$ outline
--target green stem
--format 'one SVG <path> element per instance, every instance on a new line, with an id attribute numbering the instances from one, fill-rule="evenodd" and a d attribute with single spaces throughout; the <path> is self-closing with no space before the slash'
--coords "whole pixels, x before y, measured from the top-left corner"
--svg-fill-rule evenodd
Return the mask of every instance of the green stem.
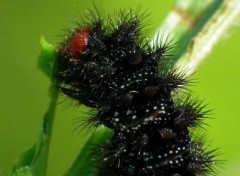
<path id="1" fill-rule="evenodd" d="M 178 66 L 184 65 L 189 71 L 189 73 L 192 73 L 197 67 L 206 57 L 212 49 L 227 32 L 228 35 L 228 32 L 229 28 L 233 25 L 235 21 L 239 21 L 240 13 L 240 1 L 238 0 L 226 0 L 222 5 L 215 15 L 213 17 L 205 26 L 201 32 L 193 39 L 188 48 L 186 53 L 181 57 L 177 63 L 177 67 Z"/>
<path id="2" fill-rule="evenodd" d="M 219 8 L 224 0 L 204 0 L 200 1 L 188 0 L 178 0 L 172 10 L 164 21 L 157 30 L 152 42 L 156 44 L 158 34 L 167 31 L 174 35 L 174 41 L 178 42 L 176 46 L 172 49 L 170 54 L 177 57 L 171 59 L 170 64 L 173 66 L 177 61 L 181 55 L 185 53 L 187 47 L 191 41 L 203 28 L 207 22 Z"/>
<path id="3" fill-rule="evenodd" d="M 50 86 L 50 102 L 49 107 L 46 113 L 45 114 L 42 127 L 41 136 L 42 139 L 40 139 L 42 143 L 41 145 L 42 147 L 40 151 L 39 150 L 39 155 L 36 156 L 36 159 L 33 164 L 33 169 L 38 169 L 38 162 L 42 162 L 43 161 L 39 158 L 43 157 L 45 161 L 42 163 L 45 163 L 43 175 L 46 175 L 47 171 L 48 159 L 50 148 L 50 144 L 52 135 L 52 131 L 55 117 L 55 114 L 57 103 L 59 93 L 56 89 L 55 86 L 56 85 L 52 83 Z M 42 156 L 41 157 L 41 152 L 45 154 Z M 38 173 L 38 171 L 35 172 Z"/>
<path id="4" fill-rule="evenodd" d="M 66 173 L 65 172 L 64 176 L 81 176 L 79 175 L 87 176 L 94 175 L 93 172 L 94 167 L 96 164 L 97 158 L 93 156 L 94 154 L 94 148 L 91 146 L 96 146 L 97 144 L 101 144 L 99 145 L 106 143 L 107 140 L 111 138 L 112 134 L 112 130 L 109 130 L 104 127 L 100 126 L 97 130 L 90 134 L 90 137 L 89 137 L 73 163 Z"/>

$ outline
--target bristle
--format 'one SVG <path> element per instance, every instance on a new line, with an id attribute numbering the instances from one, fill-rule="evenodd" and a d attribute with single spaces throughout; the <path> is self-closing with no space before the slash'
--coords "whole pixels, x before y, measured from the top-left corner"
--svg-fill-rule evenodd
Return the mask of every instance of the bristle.
<path id="1" fill-rule="evenodd" d="M 194 127 L 203 127 L 205 124 L 203 120 L 208 117 L 207 114 L 212 110 L 204 110 L 206 107 L 207 106 L 203 104 L 203 100 L 197 100 L 199 99 L 192 97 L 189 93 L 186 97 L 176 101 L 176 111 L 179 114 L 177 118 L 175 118 L 175 122 L 174 122 L 177 128 Z"/>

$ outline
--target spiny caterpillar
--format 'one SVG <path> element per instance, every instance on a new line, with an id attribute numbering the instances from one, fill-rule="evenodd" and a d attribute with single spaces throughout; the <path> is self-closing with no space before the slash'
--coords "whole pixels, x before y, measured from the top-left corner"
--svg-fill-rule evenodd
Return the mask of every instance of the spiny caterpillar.
<path id="1" fill-rule="evenodd" d="M 189 81 L 189 77 L 182 71 L 178 69 L 171 69 L 166 66 L 168 56 L 167 52 L 172 48 L 171 42 L 167 41 L 163 42 L 159 41 L 152 47 L 150 42 L 144 34 L 142 21 L 147 15 L 136 10 L 126 11 L 122 10 L 117 17 L 104 19 L 97 13 L 88 14 L 63 43 L 58 51 L 57 70 L 55 77 L 60 91 L 71 98 L 90 107 L 98 109 L 97 115 L 89 119 L 89 123 L 95 126 L 100 125 L 113 129 L 114 134 L 110 141 L 100 147 L 100 151 L 102 154 L 102 160 L 97 167 L 96 176 L 199 176 L 216 175 L 215 169 L 214 169 L 216 150 L 206 150 L 202 140 L 193 139 L 191 133 L 196 127 L 201 126 L 203 120 L 208 111 L 205 111 L 201 101 L 193 99 L 189 94 L 184 98 L 177 98 L 179 93 Z"/>

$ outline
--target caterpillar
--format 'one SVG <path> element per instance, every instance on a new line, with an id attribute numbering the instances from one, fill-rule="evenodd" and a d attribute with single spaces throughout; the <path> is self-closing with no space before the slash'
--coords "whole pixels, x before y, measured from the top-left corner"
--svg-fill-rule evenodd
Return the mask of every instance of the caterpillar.
<path id="1" fill-rule="evenodd" d="M 207 150 L 204 146 L 204 141 L 199 138 L 194 138 L 191 131 L 202 125 L 202 121 L 208 112 L 200 100 L 193 99 L 190 92 L 185 97 L 179 96 L 180 92 L 186 92 L 185 85 L 191 81 L 183 70 L 168 67 L 168 52 L 173 46 L 171 40 L 160 41 L 160 39 L 152 46 L 143 29 L 147 26 L 144 20 L 149 15 L 139 10 L 121 10 L 115 18 L 102 18 L 98 12 L 88 14 L 74 29 L 68 37 L 61 45 L 58 52 L 57 65 L 57 70 L 55 74 L 58 89 L 64 94 L 80 103 L 98 110 L 97 114 L 87 121 L 94 126 L 102 125 L 113 130 L 114 134 L 110 141 L 100 147 L 102 159 L 96 170 L 96 176 L 200 176 L 215 175 L 216 150 Z"/>

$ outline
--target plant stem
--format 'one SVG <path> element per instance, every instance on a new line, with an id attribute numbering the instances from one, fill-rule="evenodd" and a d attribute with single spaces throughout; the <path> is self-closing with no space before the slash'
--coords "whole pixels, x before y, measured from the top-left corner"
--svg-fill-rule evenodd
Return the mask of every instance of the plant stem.
<path id="1" fill-rule="evenodd" d="M 214 16 L 205 26 L 201 32 L 191 41 L 191 43 L 188 48 L 186 53 L 181 57 L 177 63 L 177 66 L 184 65 L 191 74 L 196 68 L 206 57 L 212 49 L 214 45 L 218 43 L 221 38 L 226 34 L 229 29 L 240 16 L 240 1 L 238 0 L 225 0 L 221 7 Z"/>
<path id="2" fill-rule="evenodd" d="M 197 35 L 200 32 L 207 22 L 209 20 L 222 4 L 223 0 L 204 0 L 200 1 L 188 0 L 178 0 L 172 10 L 168 15 L 164 21 L 160 26 L 156 32 L 155 36 L 153 38 L 152 43 L 157 43 L 157 37 L 160 33 L 164 33 L 166 30 L 174 35 L 174 41 L 177 41 L 178 44 L 172 49 L 170 54 L 175 56 L 175 58 L 171 58 L 170 65 L 173 66 L 177 61 L 181 55 L 185 53 L 187 47 L 191 41 L 193 37 Z M 163 42 L 166 39 L 162 39 Z M 168 37 L 170 36 L 165 36 Z"/>

